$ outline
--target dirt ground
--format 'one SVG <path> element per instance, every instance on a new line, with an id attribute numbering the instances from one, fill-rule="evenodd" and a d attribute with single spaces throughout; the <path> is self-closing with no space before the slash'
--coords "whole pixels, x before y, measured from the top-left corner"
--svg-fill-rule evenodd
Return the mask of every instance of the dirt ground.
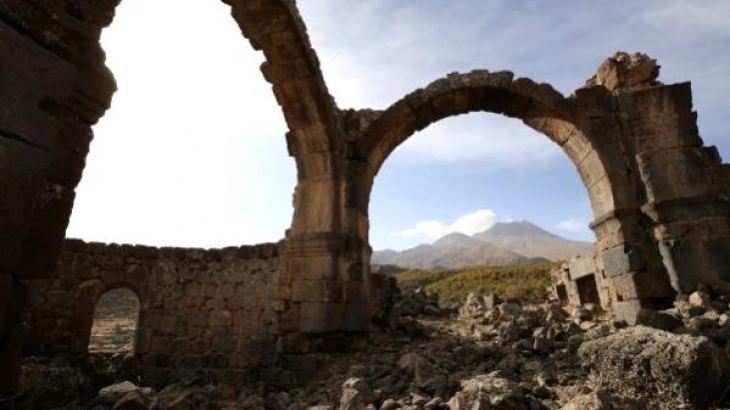
<path id="1" fill-rule="evenodd" d="M 93 326 L 89 346 L 89 352 L 112 352 L 129 353 L 133 352 L 134 341 L 136 333 L 137 323 L 136 319 L 122 318 L 115 318 L 113 319 L 96 319 Z"/>

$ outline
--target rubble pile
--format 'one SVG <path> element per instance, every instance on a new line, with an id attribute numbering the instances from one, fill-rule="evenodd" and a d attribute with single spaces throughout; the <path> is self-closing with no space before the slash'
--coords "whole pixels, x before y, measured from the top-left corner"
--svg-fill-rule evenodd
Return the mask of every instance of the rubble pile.
<path id="1" fill-rule="evenodd" d="M 441 309 L 437 297 L 419 290 L 397 297 L 395 325 L 372 333 L 369 351 L 328 355 L 324 365 L 307 380 L 296 383 L 253 383 L 243 386 L 233 386 L 195 378 L 155 389 L 122 379 L 86 395 L 78 393 L 95 383 L 77 369 L 55 364 L 51 373 L 64 376 L 62 389 L 51 389 L 54 407 L 44 407 L 38 396 L 29 408 L 50 408 L 108 410 L 261 409 L 274 410 L 549 410 L 718 409 L 730 375 L 726 348 L 730 333 L 730 306 L 725 298 L 701 292 L 678 297 L 673 308 L 660 311 L 641 311 L 640 326 L 629 327 L 591 305 L 569 308 L 549 299 L 541 304 L 525 304 L 502 300 L 497 296 L 472 294 L 456 309 Z M 48 372 L 35 370 L 35 379 L 27 382 L 26 391 L 36 389 L 39 383 L 51 383 Z M 39 363 L 26 362 L 25 369 L 39 369 Z M 64 397 L 71 402 L 59 407 Z M 83 387 L 68 387 L 78 381 Z"/>

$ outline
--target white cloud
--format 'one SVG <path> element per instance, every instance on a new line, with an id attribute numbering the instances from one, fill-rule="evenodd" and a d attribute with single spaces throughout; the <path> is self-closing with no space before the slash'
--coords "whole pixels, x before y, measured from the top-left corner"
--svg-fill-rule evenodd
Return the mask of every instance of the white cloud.
<path id="1" fill-rule="evenodd" d="M 491 209 L 482 209 L 457 218 L 452 224 L 445 224 L 439 221 L 431 220 L 418 222 L 415 227 L 392 233 L 393 236 L 404 238 L 412 238 L 418 236 L 425 236 L 431 240 L 436 240 L 450 233 L 462 233 L 470 236 L 488 229 L 494 225 L 496 221 L 496 214 Z"/>

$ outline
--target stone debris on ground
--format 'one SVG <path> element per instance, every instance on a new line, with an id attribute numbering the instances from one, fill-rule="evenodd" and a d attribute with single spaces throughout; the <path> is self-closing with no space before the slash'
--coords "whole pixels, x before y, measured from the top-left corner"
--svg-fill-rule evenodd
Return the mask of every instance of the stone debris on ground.
<path id="1" fill-rule="evenodd" d="M 609 410 L 669 409 L 714 410 L 726 399 L 729 376 L 730 307 L 728 298 L 703 291 L 677 297 L 672 308 L 656 311 L 647 309 L 640 314 L 641 325 L 630 327 L 615 321 L 595 306 L 565 307 L 550 299 L 541 304 L 526 304 L 500 300 L 499 296 L 470 294 L 458 309 L 438 307 L 438 298 L 421 290 L 397 296 L 386 325 L 372 333 L 370 347 L 367 351 L 328 355 L 322 368 L 300 381 L 290 370 L 280 369 L 270 381 L 237 386 L 215 383 L 200 375 L 155 389 L 122 379 L 99 387 L 89 396 L 80 391 L 96 385 L 95 374 L 85 374 L 68 363 L 26 361 L 28 378 L 26 390 L 45 382 L 47 391 L 55 391 L 55 407 L 43 407 L 38 397 L 19 409 L 167 410 L 208 409 L 247 410 Z M 61 398 L 51 386 L 68 380 L 52 381 L 53 376 L 71 375 L 85 386 Z M 106 372 L 103 378 L 108 379 L 115 374 Z"/>

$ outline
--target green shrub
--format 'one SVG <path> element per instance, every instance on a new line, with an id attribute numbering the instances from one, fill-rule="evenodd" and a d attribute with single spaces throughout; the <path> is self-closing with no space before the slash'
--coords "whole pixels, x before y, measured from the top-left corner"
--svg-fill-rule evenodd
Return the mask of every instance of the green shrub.
<path id="1" fill-rule="evenodd" d="M 463 301 L 470 292 L 475 292 L 481 294 L 496 294 L 503 298 L 515 298 L 529 302 L 535 302 L 542 299 L 551 281 L 549 272 L 561 263 L 540 263 L 542 264 L 518 265 L 495 267 L 487 266 L 448 270 L 423 270 L 419 269 L 406 271 L 395 276 L 401 289 L 405 291 L 411 291 L 422 286 L 429 292 L 438 293 L 442 304 L 446 305 L 459 301 Z"/>

